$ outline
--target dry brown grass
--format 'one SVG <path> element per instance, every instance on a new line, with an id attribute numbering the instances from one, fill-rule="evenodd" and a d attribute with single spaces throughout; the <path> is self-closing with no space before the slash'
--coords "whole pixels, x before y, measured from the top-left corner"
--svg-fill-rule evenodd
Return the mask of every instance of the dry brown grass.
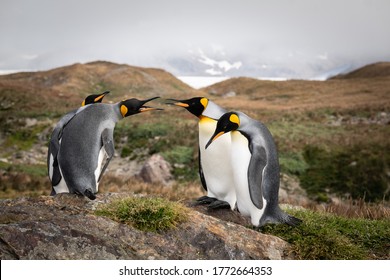
<path id="1" fill-rule="evenodd" d="M 336 203 L 318 204 L 313 204 L 308 207 L 310 209 L 334 214 L 338 216 L 341 216 L 349 218 L 355 218 L 375 220 L 390 219 L 390 206 L 384 202 L 376 204 L 371 204 L 366 202 L 362 199 L 356 200 L 349 199 L 347 200 L 341 200 Z"/>
<path id="2" fill-rule="evenodd" d="M 184 201 L 193 200 L 197 198 L 206 194 L 199 182 L 174 182 L 168 185 L 160 184 L 156 184 L 146 183 L 140 179 L 133 177 L 126 181 L 124 181 L 119 178 L 112 176 L 105 176 L 102 182 L 102 184 L 99 188 L 99 192 L 129 192 L 137 194 L 155 195 L 163 197 L 173 201 Z"/>
<path id="3" fill-rule="evenodd" d="M 304 81 L 296 80 L 280 82 L 270 81 L 264 81 L 246 78 L 235 78 L 219 83 L 203 89 L 204 92 L 215 92 L 210 98 L 227 108 L 246 111 L 276 111 L 280 113 L 290 112 L 309 111 L 324 108 L 347 109 L 358 109 L 363 107 L 378 108 L 390 108 L 390 78 L 357 79 L 318 81 Z M 218 96 L 230 91 L 237 92 L 237 97 L 233 98 L 222 98 Z"/>

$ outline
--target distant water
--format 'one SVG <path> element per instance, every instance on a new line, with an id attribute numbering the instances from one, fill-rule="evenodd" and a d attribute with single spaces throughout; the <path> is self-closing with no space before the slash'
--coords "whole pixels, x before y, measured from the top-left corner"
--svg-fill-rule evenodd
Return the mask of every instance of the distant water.
<path id="1" fill-rule="evenodd" d="M 216 77 L 210 76 L 212 77 L 204 76 L 178 76 L 177 78 L 190 86 L 195 89 L 199 89 L 205 87 L 224 81 L 231 78 L 232 77 Z M 288 80 L 288 78 L 278 77 L 258 77 L 257 79 L 261 80 L 278 81 L 284 81 Z"/>
<path id="2" fill-rule="evenodd" d="M 17 73 L 22 72 L 35 72 L 36 70 L 25 69 L 11 70 L 1 70 L 0 68 L 0 75 L 5 75 Z"/>
<path id="3" fill-rule="evenodd" d="M 231 77 L 221 77 L 193 76 L 179 76 L 178 79 L 195 89 L 199 89 L 216 83 L 221 82 L 230 78 Z"/>

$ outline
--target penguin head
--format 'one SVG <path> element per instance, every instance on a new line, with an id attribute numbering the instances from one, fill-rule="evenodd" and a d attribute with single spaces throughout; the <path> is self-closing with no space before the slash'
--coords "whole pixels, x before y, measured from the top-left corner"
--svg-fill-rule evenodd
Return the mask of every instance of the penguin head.
<path id="1" fill-rule="evenodd" d="M 127 117 L 136 114 L 148 111 L 157 110 L 164 110 L 143 105 L 152 100 L 159 98 L 160 97 L 154 97 L 149 99 L 143 100 L 139 100 L 135 98 L 128 99 L 120 102 L 119 107 L 121 114 L 123 117 Z"/>
<path id="2" fill-rule="evenodd" d="M 103 99 L 106 94 L 110 93 L 110 91 L 106 91 L 100 94 L 95 94 L 87 96 L 83 102 L 82 101 L 82 106 L 84 106 L 90 104 L 97 103 L 101 103 Z"/>
<path id="3" fill-rule="evenodd" d="M 240 122 L 239 116 L 234 112 L 228 112 L 221 116 L 217 123 L 216 129 L 213 135 L 212 135 L 205 148 L 207 149 L 208 146 L 215 140 L 222 135 L 231 131 L 237 130 L 239 128 Z"/>
<path id="4" fill-rule="evenodd" d="M 186 109 L 195 116 L 200 117 L 207 106 L 209 101 L 207 98 L 203 97 L 195 97 L 193 98 L 184 100 L 168 99 L 170 101 L 174 101 L 171 103 L 166 103 L 182 107 Z"/>

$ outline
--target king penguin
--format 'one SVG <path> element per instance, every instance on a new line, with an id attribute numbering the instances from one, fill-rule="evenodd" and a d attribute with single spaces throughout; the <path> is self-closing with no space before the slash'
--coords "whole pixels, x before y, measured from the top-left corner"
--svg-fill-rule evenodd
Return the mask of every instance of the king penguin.
<path id="1" fill-rule="evenodd" d="M 106 91 L 100 94 L 95 94 L 87 96 L 83 102 L 82 101 L 81 107 L 70 112 L 63 116 L 56 125 L 52 132 L 48 149 L 47 166 L 48 164 L 48 173 L 49 177 L 52 187 L 51 196 L 59 192 L 64 189 L 64 186 L 61 174 L 59 169 L 57 157 L 64 127 L 72 120 L 74 116 L 89 106 L 88 104 L 101 103 L 103 99 L 110 91 Z"/>
<path id="2" fill-rule="evenodd" d="M 255 227 L 260 227 L 267 223 L 284 223 L 295 226 L 299 224 L 301 220 L 289 215 L 281 210 L 278 204 L 278 196 L 280 179 L 278 158 L 276 146 L 272 136 L 270 132 L 264 124 L 251 118 L 245 114 L 240 112 L 227 112 L 218 121 L 216 129 L 214 133 L 208 142 L 206 148 L 214 141 L 222 135 L 231 131 L 231 139 L 232 151 L 231 162 L 234 173 L 234 180 L 237 199 L 237 209 L 242 215 L 251 217 L 251 222 Z"/>
<path id="3" fill-rule="evenodd" d="M 98 192 L 98 185 L 110 161 L 114 154 L 114 143 L 113 134 L 116 123 L 123 118 L 140 113 L 153 110 L 162 110 L 162 109 L 145 106 L 146 103 L 159 97 L 155 97 L 145 100 L 139 100 L 134 98 L 125 100 L 114 104 L 92 104 L 74 116 L 71 122 L 69 122 L 63 130 L 58 157 L 59 169 L 64 182 L 60 191 L 65 192 L 74 193 L 85 196 L 92 200 L 96 198 L 95 194 Z"/>
<path id="4" fill-rule="evenodd" d="M 204 97 L 195 97 L 187 100 L 182 100 L 168 99 L 174 102 L 169 104 L 183 107 L 195 116 L 199 118 L 198 126 L 199 130 L 199 174 L 203 188 L 207 191 L 207 195 L 197 199 L 197 204 L 208 204 L 209 209 L 226 208 L 234 209 L 236 202 L 236 196 L 234 188 L 230 155 L 231 143 L 230 135 L 226 135 L 222 137 L 218 144 L 206 151 L 205 146 L 216 128 L 217 120 L 227 111 L 222 108 L 210 100 Z"/>

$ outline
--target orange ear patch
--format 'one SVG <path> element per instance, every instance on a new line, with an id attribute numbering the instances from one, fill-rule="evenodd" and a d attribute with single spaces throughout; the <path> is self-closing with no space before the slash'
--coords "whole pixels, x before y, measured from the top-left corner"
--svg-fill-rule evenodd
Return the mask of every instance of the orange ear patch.
<path id="1" fill-rule="evenodd" d="M 200 103 L 204 106 L 202 107 L 206 108 L 208 104 L 208 99 L 206 98 L 202 98 L 200 101 Z"/>
<path id="2" fill-rule="evenodd" d="M 235 124 L 240 125 L 240 121 L 238 116 L 236 114 L 232 114 L 229 119 L 232 123 L 237 123 Z"/>
<path id="3" fill-rule="evenodd" d="M 121 105 L 120 110 L 123 117 L 125 117 L 128 111 L 128 109 L 125 105 Z"/>

